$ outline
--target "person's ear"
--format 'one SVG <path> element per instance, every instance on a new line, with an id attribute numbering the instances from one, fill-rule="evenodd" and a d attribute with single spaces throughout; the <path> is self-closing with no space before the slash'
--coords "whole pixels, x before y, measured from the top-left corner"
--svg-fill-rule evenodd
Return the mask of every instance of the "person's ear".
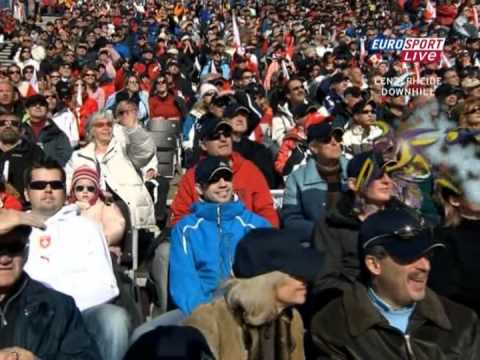
<path id="1" fill-rule="evenodd" d="M 206 152 L 207 150 L 207 148 L 204 142 L 205 141 L 200 141 L 199 144 L 201 149 Z"/>
<path id="2" fill-rule="evenodd" d="M 197 183 L 195 185 L 195 189 L 198 195 L 201 197 L 203 196 L 204 192 L 201 185 Z"/>
<path id="3" fill-rule="evenodd" d="M 381 264 L 378 259 L 374 256 L 370 255 L 366 255 L 364 259 L 364 262 L 366 267 L 370 273 L 376 276 L 380 275 L 382 271 L 381 266 Z"/>
<path id="4" fill-rule="evenodd" d="M 349 189 L 350 190 L 355 192 L 357 191 L 356 186 L 356 178 L 350 177 L 347 180 L 347 185 Z"/>
<path id="5" fill-rule="evenodd" d="M 30 202 L 30 199 L 28 194 L 28 190 L 27 187 L 24 191 L 24 196 L 26 201 L 29 202 Z"/>

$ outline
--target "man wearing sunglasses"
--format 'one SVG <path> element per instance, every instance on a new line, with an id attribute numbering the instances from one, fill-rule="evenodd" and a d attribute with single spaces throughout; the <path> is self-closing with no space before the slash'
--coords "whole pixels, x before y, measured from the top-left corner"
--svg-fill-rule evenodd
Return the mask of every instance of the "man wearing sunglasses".
<path id="1" fill-rule="evenodd" d="M 374 141 L 381 137 L 384 133 L 384 129 L 376 123 L 376 107 L 374 102 L 362 100 L 358 102 L 353 106 L 352 113 L 352 120 L 346 125 L 343 140 L 343 147 L 344 153 L 347 159 L 351 159 L 355 155 L 372 149 Z"/>
<path id="2" fill-rule="evenodd" d="M 23 124 L 24 133 L 27 139 L 41 147 L 47 156 L 56 161 L 63 166 L 67 163 L 71 156 L 72 152 L 72 148 L 69 140 L 65 133 L 48 117 L 48 102 L 44 96 L 38 94 L 27 98 L 25 102 L 28 115 L 28 121 Z"/>
<path id="3" fill-rule="evenodd" d="M 195 169 L 195 190 L 200 198 L 192 206 L 192 213 L 182 218 L 171 231 L 171 247 L 169 263 L 169 287 L 172 298 L 179 309 L 160 317 L 136 331 L 133 337 L 137 338 L 143 333 L 157 326 L 177 323 L 196 308 L 200 304 L 209 302 L 218 295 L 217 290 L 222 283 L 230 277 L 232 269 L 232 262 L 236 247 L 241 238 L 252 229 L 259 228 L 271 227 L 268 221 L 248 210 L 234 193 L 233 182 L 234 174 L 227 160 L 217 156 L 208 156 L 199 162 Z"/>
<path id="4" fill-rule="evenodd" d="M 297 229 L 302 238 L 308 240 L 312 232 L 314 223 L 327 213 L 328 209 L 333 208 L 341 192 L 347 190 L 346 162 L 342 155 L 341 149 L 343 130 L 339 128 L 334 128 L 331 122 L 326 121 L 322 123 L 311 125 L 307 132 L 307 141 L 309 150 L 312 155 L 308 157 L 306 164 L 299 167 L 288 176 L 283 201 L 283 205 L 280 214 L 282 222 L 286 228 L 293 228 Z"/>
<path id="5" fill-rule="evenodd" d="M 202 151 L 205 155 L 224 157 L 228 159 L 233 172 L 233 187 L 235 192 L 248 209 L 268 220 L 274 226 L 278 226 L 278 216 L 273 206 L 273 201 L 266 181 L 263 175 L 257 167 L 251 162 L 242 157 L 239 153 L 233 152 L 232 143 L 232 128 L 230 124 L 210 114 L 205 114 L 200 121 L 201 125 L 198 134 Z M 176 223 L 184 216 L 190 213 L 190 209 L 193 203 L 199 199 L 198 194 L 195 189 L 195 169 L 191 167 L 181 179 L 178 186 L 178 190 L 171 207 L 172 211 L 172 215 L 171 222 L 173 226 Z"/>
<path id="6" fill-rule="evenodd" d="M 480 349 L 479 326 L 477 317 L 473 311 L 437 295 L 426 286 L 431 268 L 430 259 L 435 249 L 444 247 L 444 244 L 435 240 L 432 229 L 427 226 L 424 219 L 411 209 L 389 209 L 378 212 L 370 217 L 362 224 L 358 239 L 360 250 L 359 259 L 362 264 L 362 281 L 356 283 L 340 297 L 314 316 L 311 327 L 313 339 L 317 353 L 320 358 L 393 359 L 411 359 L 422 360 L 455 358 L 465 360 L 477 359 Z"/>
<path id="7" fill-rule="evenodd" d="M 358 233 L 363 222 L 371 215 L 383 209 L 402 208 L 406 206 L 394 196 L 394 183 L 392 179 L 392 168 L 394 164 L 386 161 L 381 153 L 374 152 L 366 152 L 355 156 L 348 164 L 346 172 L 347 178 L 347 189 L 339 194 L 338 200 L 333 205 L 315 224 L 311 238 L 312 246 L 320 252 L 325 254 L 327 261 L 324 273 L 317 279 L 312 292 L 326 303 L 350 286 L 359 276 L 361 267 L 358 256 Z"/>
<path id="8" fill-rule="evenodd" d="M 23 269 L 28 255 L 28 240 L 32 227 L 19 224 L 9 229 L 9 231 L 0 235 L 0 316 L 1 320 L 0 333 L 0 359 L 8 359 L 29 360 L 52 357 L 59 359 L 98 359 L 100 355 L 91 336 L 87 331 L 77 308 L 72 298 L 49 288 L 30 278 Z M 1 216 L 1 221 L 15 223 L 5 217 Z"/>
<path id="9" fill-rule="evenodd" d="M 45 160 L 34 164 L 25 174 L 26 196 L 31 203 L 32 213 L 45 218 L 45 230 L 34 229 L 30 236 L 30 251 L 25 270 L 32 278 L 58 291 L 73 297 L 89 332 L 93 335 L 104 360 L 120 360 L 128 347 L 128 336 L 130 323 L 129 316 L 123 308 L 112 304 L 119 294 L 117 282 L 113 272 L 111 260 L 106 240 L 99 225 L 80 215 L 78 206 L 74 204 L 64 206 L 66 198 L 65 183 L 65 173 L 62 167 L 52 160 Z"/>
<path id="10" fill-rule="evenodd" d="M 23 176 L 24 170 L 29 168 L 36 161 L 44 157 L 45 155 L 40 147 L 24 138 L 22 138 L 21 123 L 20 119 L 13 113 L 0 113 L 0 170 L 8 183 L 10 183 L 19 193 L 22 197 L 23 205 L 27 205 L 23 196 L 25 186 Z"/>

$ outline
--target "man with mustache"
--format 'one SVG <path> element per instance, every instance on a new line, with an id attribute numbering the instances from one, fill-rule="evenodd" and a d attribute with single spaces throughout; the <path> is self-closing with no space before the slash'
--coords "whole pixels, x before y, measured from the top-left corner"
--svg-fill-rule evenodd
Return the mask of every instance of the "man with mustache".
<path id="1" fill-rule="evenodd" d="M 362 224 L 359 236 L 359 244 L 363 268 L 362 282 L 357 282 L 340 297 L 330 303 L 313 317 L 311 328 L 316 354 L 315 358 L 362 359 L 414 359 L 418 360 L 437 359 L 476 359 L 480 350 L 480 342 L 478 336 L 478 319 L 474 312 L 442 297 L 427 288 L 427 281 L 430 270 L 430 258 L 434 249 L 445 245 L 434 240 L 432 230 L 425 224 L 425 220 L 411 209 L 386 209 L 372 215 Z"/>
<path id="2" fill-rule="evenodd" d="M 22 137 L 21 124 L 20 118 L 13 113 L 0 113 L 0 170 L 3 174 L 6 181 L 13 186 L 22 197 L 22 201 L 25 206 L 24 191 L 25 186 L 23 176 L 24 171 L 32 166 L 33 162 L 40 160 L 45 156 L 41 148 L 35 144 Z"/>

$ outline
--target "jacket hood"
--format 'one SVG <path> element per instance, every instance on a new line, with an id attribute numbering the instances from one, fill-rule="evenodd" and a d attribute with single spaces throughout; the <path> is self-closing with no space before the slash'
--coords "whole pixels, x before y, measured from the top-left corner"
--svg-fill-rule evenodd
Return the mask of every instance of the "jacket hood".
<path id="1" fill-rule="evenodd" d="M 216 221 L 216 222 L 233 220 L 235 217 L 241 215 L 245 211 L 245 207 L 241 201 L 235 200 L 230 202 L 222 204 L 199 201 L 195 202 L 192 206 L 192 211 L 197 217 L 205 219 L 209 221 Z"/>

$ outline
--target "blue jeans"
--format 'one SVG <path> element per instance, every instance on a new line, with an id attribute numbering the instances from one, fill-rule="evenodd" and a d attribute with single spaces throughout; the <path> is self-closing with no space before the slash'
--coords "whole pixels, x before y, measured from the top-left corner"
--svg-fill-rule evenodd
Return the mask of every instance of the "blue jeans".
<path id="1" fill-rule="evenodd" d="M 110 304 L 103 304 L 85 310 L 81 313 L 87 329 L 96 343 L 100 351 L 103 360 L 121 360 L 127 351 L 129 343 L 129 336 L 131 325 L 129 316 L 126 310 L 118 306 Z"/>
<path id="2" fill-rule="evenodd" d="M 181 311 L 177 309 L 165 313 L 141 325 L 135 329 L 132 335 L 130 343 L 133 344 L 139 338 L 144 334 L 155 329 L 160 326 L 179 325 L 187 318 L 187 315 L 181 312 Z"/>

